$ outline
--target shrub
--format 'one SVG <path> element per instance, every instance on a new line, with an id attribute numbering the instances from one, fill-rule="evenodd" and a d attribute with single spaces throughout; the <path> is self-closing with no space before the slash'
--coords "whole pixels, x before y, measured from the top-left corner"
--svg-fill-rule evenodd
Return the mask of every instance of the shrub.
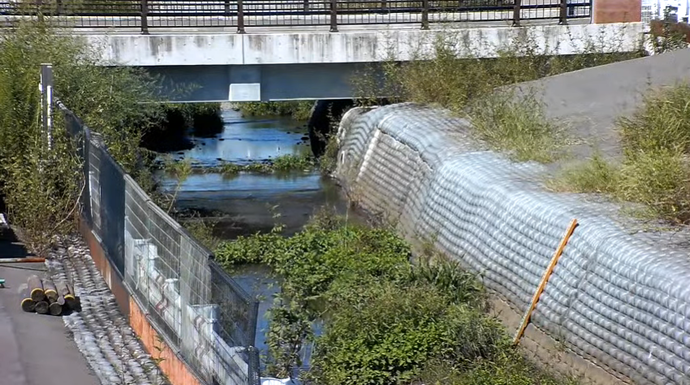
<path id="1" fill-rule="evenodd" d="M 40 254 L 48 248 L 54 236 L 70 231 L 74 222 L 69 219 L 77 208 L 76 199 L 84 183 L 75 150 L 59 112 L 55 111 L 52 150 L 47 149 L 47 138 L 38 120 L 40 108 L 38 88 L 40 63 L 53 63 L 55 95 L 78 115 L 86 124 L 99 132 L 110 152 L 126 170 L 142 181 L 151 181 L 150 175 L 144 166 L 148 157 L 137 149 L 142 130 L 160 118 L 159 105 L 144 102 L 155 101 L 157 83 L 140 70 L 129 68 L 111 68 L 96 66 L 99 54 L 82 39 L 54 33 L 47 25 L 36 21 L 18 22 L 13 29 L 3 29 L 0 33 L 0 179 L 10 215 L 9 220 L 23 231 L 24 240 L 31 250 Z"/>
<path id="2" fill-rule="evenodd" d="M 447 373 L 461 375 L 474 369 L 477 362 L 492 361 L 501 354 L 516 354 L 509 346 L 509 340 L 497 321 L 484 314 L 488 306 L 483 288 L 473 275 L 459 269 L 459 265 L 439 257 L 420 258 L 416 265 L 410 264 L 411 248 L 392 229 L 359 227 L 346 224 L 342 219 L 324 213 L 318 215 L 300 232 L 289 238 L 280 237 L 279 231 L 239 238 L 235 241 L 223 243 L 217 250 L 216 258 L 227 270 L 240 263 L 266 263 L 282 281 L 282 292 L 277 300 L 279 304 L 272 313 L 268 343 L 270 352 L 269 363 L 270 373 L 283 376 L 291 374 L 299 364 L 299 344 L 312 333 L 307 321 L 320 319 L 323 324 L 324 334 L 316 338 L 311 371 L 302 377 L 311 384 L 399 384 L 414 383 L 433 362 L 441 362 L 448 369 Z"/>
<path id="3" fill-rule="evenodd" d="M 425 284 L 400 287 L 393 283 L 371 281 L 365 286 L 359 286 L 357 291 L 330 303 L 335 309 L 331 314 L 325 334 L 317 340 L 317 351 L 313 362 L 314 368 L 313 375 L 317 383 L 332 384 L 385 384 L 406 383 L 413 379 L 420 367 L 431 358 L 440 357 L 451 360 L 459 365 L 482 357 L 489 358 L 495 355 L 504 336 L 501 327 L 495 322 L 467 306 L 453 304 L 449 297 L 431 285 Z"/>

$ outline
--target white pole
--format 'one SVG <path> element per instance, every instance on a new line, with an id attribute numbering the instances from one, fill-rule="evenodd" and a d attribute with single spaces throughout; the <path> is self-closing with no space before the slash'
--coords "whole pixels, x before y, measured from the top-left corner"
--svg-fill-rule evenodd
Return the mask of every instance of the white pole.
<path id="1" fill-rule="evenodd" d="M 52 150 L 52 115 L 53 93 L 53 79 L 52 64 L 41 64 L 41 69 L 39 89 L 41 92 L 41 100 L 42 102 L 41 111 L 44 133 L 45 131 L 47 138 L 48 151 Z"/>

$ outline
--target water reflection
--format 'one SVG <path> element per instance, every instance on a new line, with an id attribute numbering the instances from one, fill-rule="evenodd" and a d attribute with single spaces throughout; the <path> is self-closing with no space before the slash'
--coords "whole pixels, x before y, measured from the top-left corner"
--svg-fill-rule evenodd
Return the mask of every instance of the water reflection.
<path id="1" fill-rule="evenodd" d="M 231 110 L 225 110 L 222 114 L 225 129 L 218 136 L 209 138 L 194 138 L 193 140 L 196 145 L 193 149 L 177 153 L 177 159 L 189 158 L 198 161 L 201 165 L 212 166 L 216 165 L 222 160 L 237 163 L 244 163 L 252 161 L 274 158 L 280 155 L 310 153 L 306 134 L 307 130 L 304 122 L 283 118 L 256 120 L 242 118 L 239 112 Z"/>

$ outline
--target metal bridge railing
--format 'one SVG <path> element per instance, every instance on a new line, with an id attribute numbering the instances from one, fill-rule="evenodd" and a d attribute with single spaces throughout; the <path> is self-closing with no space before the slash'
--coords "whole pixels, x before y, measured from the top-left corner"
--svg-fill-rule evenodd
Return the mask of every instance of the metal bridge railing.
<path id="1" fill-rule="evenodd" d="M 152 28 L 209 27 L 236 28 L 238 33 L 244 33 L 246 27 L 328 26 L 335 33 L 339 26 L 383 24 L 416 24 L 425 29 L 433 23 L 508 21 L 517 26 L 523 20 L 553 19 L 564 25 L 570 19 L 591 17 L 591 0 L 196 0 L 192 1 L 170 0 L 0 0 L 0 13 L 9 22 L 19 17 L 45 17 L 62 27 L 91 28 L 139 28 L 144 35 Z"/>

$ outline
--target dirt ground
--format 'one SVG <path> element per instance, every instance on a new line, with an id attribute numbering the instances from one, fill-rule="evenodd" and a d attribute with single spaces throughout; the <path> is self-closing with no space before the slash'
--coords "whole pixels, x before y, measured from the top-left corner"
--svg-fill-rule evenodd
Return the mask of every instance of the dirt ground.
<path id="1" fill-rule="evenodd" d="M 31 274 L 42 275 L 46 268 L 44 263 L 14 263 L 10 264 L 0 263 L 0 278 L 5 279 L 5 288 L 0 288 L 0 382 L 4 385 L 60 385 L 64 384 L 83 385 L 98 385 L 99 381 L 92 373 L 87 363 L 68 332 L 61 317 L 23 312 L 20 307 L 21 295 L 18 290 Z M 25 252 L 21 245 L 8 241 L 0 241 L 0 259 L 24 256 Z"/>

